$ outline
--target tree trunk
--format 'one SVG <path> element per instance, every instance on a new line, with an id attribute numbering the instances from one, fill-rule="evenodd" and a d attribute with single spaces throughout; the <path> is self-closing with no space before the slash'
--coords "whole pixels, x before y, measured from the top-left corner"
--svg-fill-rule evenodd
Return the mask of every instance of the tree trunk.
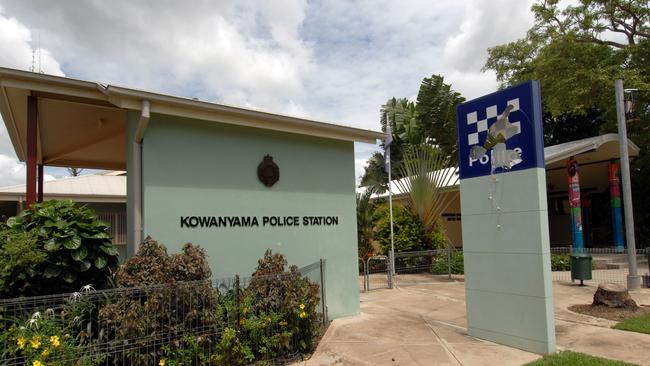
<path id="1" fill-rule="evenodd" d="M 599 285 L 597 290 L 594 295 L 593 305 L 603 305 L 608 307 L 617 308 L 625 307 L 628 308 L 637 308 L 637 304 L 635 302 L 630 296 L 625 286 L 609 283 Z"/>

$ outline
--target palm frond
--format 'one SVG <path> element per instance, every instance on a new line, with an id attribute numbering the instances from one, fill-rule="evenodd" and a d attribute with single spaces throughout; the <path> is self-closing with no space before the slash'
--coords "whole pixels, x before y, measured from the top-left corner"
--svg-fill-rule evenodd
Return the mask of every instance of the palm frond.
<path id="1" fill-rule="evenodd" d="M 399 190 L 406 195 L 405 206 L 411 213 L 419 218 L 428 233 L 434 230 L 442 214 L 457 196 L 458 192 L 450 192 L 446 188 L 456 183 L 458 178 L 455 172 L 455 160 L 450 156 L 444 154 L 438 149 L 426 144 L 420 144 L 409 148 L 404 151 L 404 158 L 400 168 L 402 178 L 394 182 Z"/>

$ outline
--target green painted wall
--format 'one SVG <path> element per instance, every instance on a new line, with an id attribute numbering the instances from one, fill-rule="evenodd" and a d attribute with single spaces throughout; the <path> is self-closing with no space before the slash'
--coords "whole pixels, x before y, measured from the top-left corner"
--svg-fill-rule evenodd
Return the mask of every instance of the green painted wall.
<path id="1" fill-rule="evenodd" d="M 144 233 L 162 242 L 173 252 L 178 251 L 185 242 L 192 242 L 206 249 L 214 277 L 227 277 L 238 273 L 243 276 L 249 276 L 267 248 L 285 254 L 290 264 L 304 266 L 323 258 L 327 260 L 326 273 L 326 294 L 330 318 L 356 314 L 359 310 L 354 165 L 354 148 L 352 142 L 345 142 L 154 114 L 151 118 L 143 146 Z M 180 216 L 256 216 L 261 220 L 261 216 L 339 216 L 339 226 L 261 227 L 245 228 L 180 228 Z M 257 166 L 266 154 L 270 154 L 280 169 L 280 180 L 271 188 L 266 187 L 257 179 Z M 130 115 L 132 129 L 137 116 Z"/>

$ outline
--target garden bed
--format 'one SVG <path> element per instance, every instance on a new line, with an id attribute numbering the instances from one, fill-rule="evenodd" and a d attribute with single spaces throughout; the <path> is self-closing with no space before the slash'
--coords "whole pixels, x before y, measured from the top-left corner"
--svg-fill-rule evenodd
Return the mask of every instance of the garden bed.
<path id="1" fill-rule="evenodd" d="M 635 308 L 631 307 L 613 308 L 602 305 L 581 304 L 570 306 L 568 309 L 574 312 L 587 315 L 606 319 L 616 321 L 622 321 L 629 318 L 646 314 L 650 314 L 650 307 L 644 305 Z"/>

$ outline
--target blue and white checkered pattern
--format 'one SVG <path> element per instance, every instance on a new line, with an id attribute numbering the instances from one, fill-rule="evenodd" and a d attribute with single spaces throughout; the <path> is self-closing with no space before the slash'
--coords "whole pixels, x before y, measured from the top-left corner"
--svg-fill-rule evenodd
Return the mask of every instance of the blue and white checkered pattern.
<path id="1" fill-rule="evenodd" d="M 496 121 L 499 115 L 497 111 L 497 105 L 493 105 L 485 108 L 485 118 L 478 121 L 478 112 L 476 111 L 467 114 L 467 125 L 476 125 L 476 132 L 467 135 L 468 145 L 471 146 L 479 144 L 481 134 L 486 135 L 490 125 Z M 514 108 L 510 111 L 513 112 L 519 110 L 519 98 L 508 101 L 507 105 L 512 105 Z M 511 123 L 518 126 L 521 132 L 520 121 L 511 122 Z"/>

